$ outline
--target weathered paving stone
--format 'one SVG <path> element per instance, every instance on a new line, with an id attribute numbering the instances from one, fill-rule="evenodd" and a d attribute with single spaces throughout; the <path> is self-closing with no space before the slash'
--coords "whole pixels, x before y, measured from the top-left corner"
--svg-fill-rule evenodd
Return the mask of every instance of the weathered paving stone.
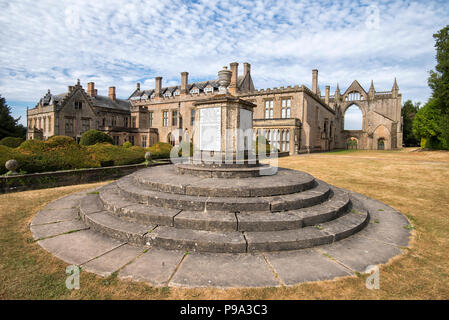
<path id="1" fill-rule="evenodd" d="M 58 199 L 48 204 L 45 208 L 55 210 L 66 209 L 75 208 L 79 206 L 79 203 L 82 198 L 86 195 L 86 191 L 82 193 L 78 193 L 64 197 L 60 199 Z"/>
<path id="2" fill-rule="evenodd" d="M 195 287 L 220 287 L 224 288 L 235 287 L 256 287 L 279 286 L 279 283 L 261 255 L 247 254 L 222 254 L 203 253 L 199 254 L 188 254 L 179 269 L 169 284 L 174 286 Z"/>
<path id="3" fill-rule="evenodd" d="M 345 265 L 355 271 L 364 272 L 367 266 L 387 263 L 389 259 L 397 255 L 401 254 L 401 250 L 396 246 L 387 244 L 373 239 L 368 239 L 357 234 L 345 239 L 334 243 L 330 245 L 325 245 L 318 248 Z"/>
<path id="4" fill-rule="evenodd" d="M 40 239 L 54 236 L 73 231 L 77 231 L 89 228 L 80 220 L 71 220 L 69 221 L 65 221 L 54 223 L 45 224 L 39 225 L 34 225 L 30 228 L 34 239 Z"/>
<path id="5" fill-rule="evenodd" d="M 187 211 L 183 211 L 174 218 L 174 227 L 179 228 L 186 229 L 190 229 L 212 231 L 237 231 L 237 221 L 235 213 L 229 212 L 221 212 L 211 211 L 203 212 Z"/>
<path id="6" fill-rule="evenodd" d="M 264 253 L 267 259 L 283 283 L 287 285 L 294 285 L 301 282 L 325 280 L 332 279 L 336 277 L 351 275 L 351 271 L 321 254 L 313 249 L 304 249 L 302 250 Z"/>
<path id="7" fill-rule="evenodd" d="M 107 237 L 99 233 L 97 233 L 91 230 L 83 230 L 76 232 L 62 235 L 38 241 L 38 244 L 51 253 L 62 260 L 70 264 L 75 264 L 80 265 L 124 244 L 124 242 Z"/>
<path id="8" fill-rule="evenodd" d="M 130 279 L 148 282 L 152 285 L 159 286 L 166 286 L 172 275 L 180 263 L 185 254 L 185 251 L 163 250 L 153 248 L 142 255 L 132 263 L 128 265 L 119 272 L 118 277 L 124 279 Z"/>
<path id="9" fill-rule="evenodd" d="M 108 276 L 134 260 L 140 254 L 144 251 L 144 247 L 138 247 L 126 244 L 105 254 L 82 265 L 82 268 L 89 272 L 94 272 L 92 273 L 98 274 L 104 277 Z"/>
<path id="10" fill-rule="evenodd" d="M 30 225 L 35 225 L 51 223 L 64 221 L 75 220 L 79 219 L 79 208 L 50 209 L 48 210 L 46 206 L 43 210 L 39 211 L 33 219 Z"/>

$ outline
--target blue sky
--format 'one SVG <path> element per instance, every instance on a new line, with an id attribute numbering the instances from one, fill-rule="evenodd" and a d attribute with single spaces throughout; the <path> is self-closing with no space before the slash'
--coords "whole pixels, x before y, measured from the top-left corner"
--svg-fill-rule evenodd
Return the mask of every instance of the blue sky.
<path id="1" fill-rule="evenodd" d="M 338 82 L 343 92 L 356 78 L 367 91 L 372 79 L 377 91 L 391 90 L 395 76 L 404 99 L 426 102 L 430 93 L 427 83 L 428 72 L 435 67 L 434 33 L 449 23 L 449 1 L 443 1 L 290 1 L 180 1 L 121 1 L 117 0 L 101 1 L 82 0 L 70 1 L 10 1 L 0 0 L 0 93 L 12 107 L 14 116 L 25 119 L 26 106 L 33 107 L 49 88 L 54 93 L 62 93 L 79 78 L 83 86 L 87 88 L 87 82 L 94 81 L 100 94 L 106 95 L 108 86 L 116 85 L 118 97 L 127 98 L 134 89 L 136 82 L 142 82 L 142 88 L 154 88 L 154 76 L 163 76 L 163 85 L 178 84 L 181 71 L 188 71 L 191 80 L 203 80 L 215 78 L 218 70 L 234 61 L 240 62 L 240 72 L 245 61 L 251 63 L 253 78 L 256 88 L 265 88 L 301 84 L 311 87 L 311 69 L 319 68 L 319 82 L 322 93 L 325 85 L 330 85 L 332 94 Z"/>

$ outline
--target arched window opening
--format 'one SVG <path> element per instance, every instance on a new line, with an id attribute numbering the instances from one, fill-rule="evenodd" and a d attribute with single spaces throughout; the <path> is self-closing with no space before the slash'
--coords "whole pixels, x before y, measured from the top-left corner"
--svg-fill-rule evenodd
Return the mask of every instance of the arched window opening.
<path id="1" fill-rule="evenodd" d="M 380 138 L 379 140 L 378 138 L 378 150 L 385 150 L 385 140 L 384 138 Z"/>
<path id="2" fill-rule="evenodd" d="M 353 91 L 349 93 L 348 94 L 345 99 L 345 101 L 350 101 L 363 100 L 363 96 L 359 93 L 361 92 L 355 91 Z"/>
<path id="3" fill-rule="evenodd" d="M 360 108 L 354 104 L 347 108 L 345 113 L 344 116 L 344 130 L 362 130 L 363 126 L 363 116 L 362 112 Z"/>
<path id="4" fill-rule="evenodd" d="M 358 144 L 358 140 L 356 138 L 352 137 L 348 139 L 347 144 L 347 149 L 357 149 Z"/>
<path id="5" fill-rule="evenodd" d="M 175 146 L 175 138 L 173 134 L 171 133 L 169 133 L 168 136 L 167 140 L 169 141 L 167 142 L 173 146 Z"/>

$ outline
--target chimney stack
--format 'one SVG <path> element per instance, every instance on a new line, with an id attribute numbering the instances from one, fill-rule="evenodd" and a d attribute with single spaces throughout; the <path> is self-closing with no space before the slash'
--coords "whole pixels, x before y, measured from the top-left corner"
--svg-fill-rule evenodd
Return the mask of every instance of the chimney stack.
<path id="1" fill-rule="evenodd" d="M 244 65 L 244 76 L 246 76 L 249 72 L 250 74 L 251 69 L 251 65 L 249 63 L 245 62 Z"/>
<path id="2" fill-rule="evenodd" d="M 232 73 L 231 77 L 231 81 L 229 87 L 229 92 L 234 95 L 237 94 L 238 88 L 238 63 L 236 62 L 234 62 L 230 64 L 230 68 Z"/>
<path id="3" fill-rule="evenodd" d="M 330 88 L 330 87 L 328 84 L 325 88 L 325 103 L 328 104 L 329 104 Z"/>
<path id="4" fill-rule="evenodd" d="M 319 70 L 315 69 L 313 70 L 312 71 L 312 92 L 316 94 L 318 94 L 318 71 Z"/>
<path id="5" fill-rule="evenodd" d="M 181 72 L 181 94 L 186 94 L 188 89 L 188 72 Z"/>
<path id="6" fill-rule="evenodd" d="M 109 98 L 114 101 L 116 100 L 116 96 L 115 87 L 113 86 L 111 87 L 109 87 Z"/>
<path id="7" fill-rule="evenodd" d="M 136 88 L 139 92 L 140 90 L 140 85 L 139 81 L 136 85 Z"/>
<path id="8" fill-rule="evenodd" d="M 155 97 L 159 97 L 161 96 L 162 82 L 162 77 L 156 77 L 155 80 Z"/>
<path id="9" fill-rule="evenodd" d="M 88 85 L 88 92 L 87 92 L 90 97 L 94 97 L 95 95 L 95 89 L 94 82 L 89 82 Z"/>

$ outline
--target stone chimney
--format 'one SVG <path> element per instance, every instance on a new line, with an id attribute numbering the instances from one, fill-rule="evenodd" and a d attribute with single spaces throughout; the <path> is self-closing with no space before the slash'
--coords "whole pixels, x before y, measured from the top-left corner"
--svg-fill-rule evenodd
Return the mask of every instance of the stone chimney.
<path id="1" fill-rule="evenodd" d="M 249 72 L 250 74 L 251 69 L 251 65 L 249 63 L 245 62 L 244 65 L 244 76 L 246 76 Z"/>
<path id="2" fill-rule="evenodd" d="M 96 88 L 95 90 L 95 96 L 99 95 L 98 94 L 98 92 Z"/>
<path id="3" fill-rule="evenodd" d="M 231 77 L 231 81 L 229 87 L 229 92 L 234 95 L 237 94 L 238 90 L 238 63 L 236 62 L 234 62 L 230 64 L 230 68 L 232 73 Z"/>
<path id="4" fill-rule="evenodd" d="M 140 91 L 140 83 L 138 83 L 140 82 L 136 83 L 136 90 L 139 91 Z"/>
<path id="5" fill-rule="evenodd" d="M 109 87 L 109 98 L 114 101 L 116 100 L 116 96 L 115 87 L 113 86 L 111 87 Z"/>
<path id="6" fill-rule="evenodd" d="M 181 72 L 181 94 L 187 94 L 188 86 L 188 72 Z"/>
<path id="7" fill-rule="evenodd" d="M 316 94 L 318 94 L 318 71 L 319 70 L 315 69 L 313 70 L 312 71 L 312 92 Z"/>
<path id="8" fill-rule="evenodd" d="M 155 97 L 159 97 L 161 96 L 162 82 L 162 77 L 156 77 L 155 80 Z"/>
<path id="9" fill-rule="evenodd" d="M 330 88 L 330 87 L 328 84 L 325 88 L 325 103 L 328 104 L 329 104 Z"/>
<path id="10" fill-rule="evenodd" d="M 88 90 L 87 92 L 90 97 L 94 97 L 95 95 L 95 89 L 94 82 L 89 82 L 88 85 Z"/>

